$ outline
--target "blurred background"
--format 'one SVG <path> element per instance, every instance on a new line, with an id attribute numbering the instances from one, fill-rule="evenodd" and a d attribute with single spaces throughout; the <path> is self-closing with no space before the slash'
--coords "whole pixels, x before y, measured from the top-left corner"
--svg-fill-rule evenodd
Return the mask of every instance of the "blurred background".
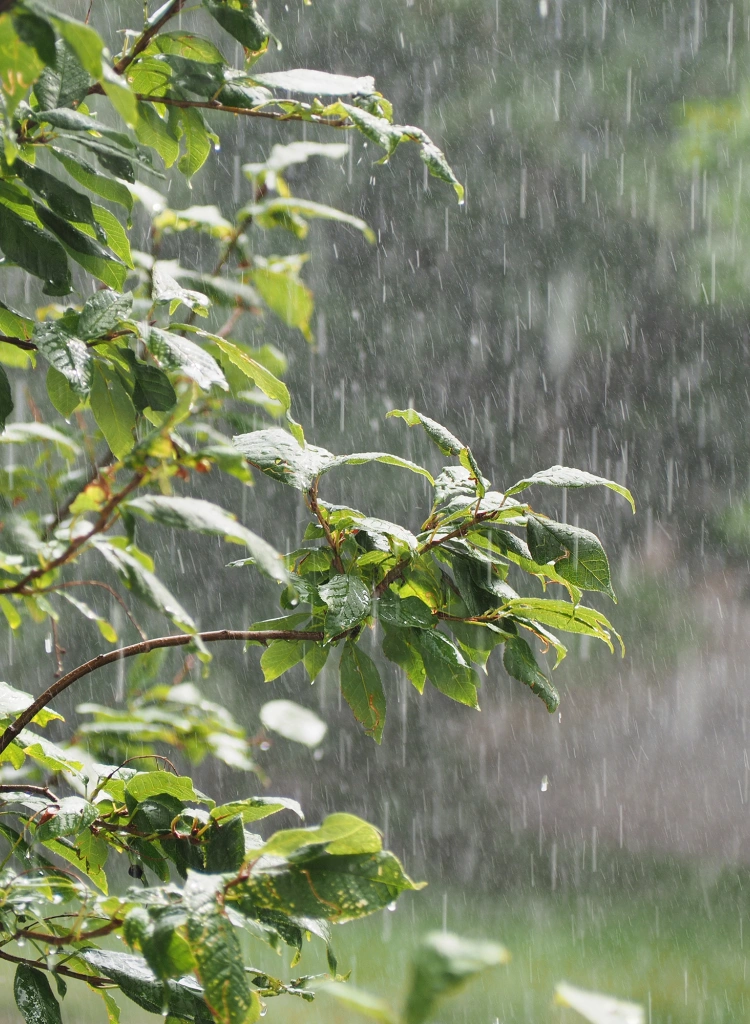
<path id="1" fill-rule="evenodd" d="M 559 718 L 490 659 L 478 714 L 433 693 L 419 698 L 390 663 L 383 665 L 391 704 L 382 748 L 365 739 L 339 698 L 333 665 L 311 687 L 296 669 L 266 687 L 256 651 L 217 651 L 205 688 L 254 733 L 261 703 L 286 696 L 314 709 L 329 723 L 328 737 L 315 754 L 278 738 L 261 758 L 272 791 L 300 799 L 311 823 L 334 808 L 360 814 L 384 829 L 387 843 L 430 888 L 400 902 L 398 912 L 347 928 L 338 941 L 342 967 L 373 991 L 400 984 L 404 953 L 428 927 L 505 941 L 514 961 L 441 1009 L 443 1022 L 542 1022 L 559 1018 L 551 1003 L 554 982 L 562 979 L 643 1003 L 648 1023 L 750 1022 L 750 689 L 750 333 L 746 310 L 750 296 L 750 7 L 745 0 L 616 0 L 317 0 L 311 8 L 291 0 L 258 5 L 284 47 L 263 60 L 263 71 L 299 67 L 375 76 L 401 123 L 421 125 L 441 145 L 468 192 L 464 207 L 404 146 L 387 166 L 357 137 L 344 161 L 311 163 L 287 174 L 294 192 L 360 215 L 377 231 L 377 245 L 339 224 L 312 227 L 304 278 L 314 293 L 313 344 L 275 319 L 243 320 L 237 336 L 278 346 L 288 358 L 295 413 L 312 441 L 337 452 L 380 448 L 439 466 L 424 438 L 383 415 L 412 403 L 466 440 L 497 488 L 556 462 L 600 472 L 633 489 L 639 514 L 613 496 L 583 491 L 534 495 L 540 509 L 596 531 L 610 553 L 619 605 L 603 607 L 626 641 L 625 660 L 576 641 L 555 677 L 563 699 Z M 224 569 L 238 549 L 192 536 L 188 547 L 158 528 L 142 525 L 139 541 L 156 556 L 158 570 L 203 628 L 242 627 L 274 613 L 274 591 L 249 570 Z M 227 215 L 252 195 L 240 165 L 266 158 L 273 143 L 336 136 L 296 124 L 280 126 L 215 117 L 222 145 L 188 187 L 177 176 L 168 182 L 170 205 L 216 204 Z M 381 466 L 346 469 L 327 477 L 322 496 L 417 527 L 428 514 L 423 483 Z M 250 489 L 222 477 L 189 490 L 228 507 L 260 534 L 300 540 L 307 514 L 291 493 L 262 478 Z M 22 650 L 2 628 L 0 675 L 22 689 L 39 691 L 53 678 L 43 630 Z M 92 20 L 116 50 L 115 28 L 142 24 L 138 0 L 94 0 Z M 114 703 L 123 692 L 115 669 L 80 682 L 62 711 L 88 699 Z M 322 999 L 313 1006 L 271 1006 L 268 1019 L 338 1023 L 350 1016 Z M 261 786 L 254 778 L 205 763 L 198 779 L 227 798 Z M 76 623 L 64 635 L 69 668 L 100 650 L 99 636 Z M 179 254 L 185 266 L 203 267 L 211 249 L 180 235 Z M 34 287 L 14 277 L 9 302 L 35 301 Z M 103 1007 L 83 1001 L 70 1019 L 104 1020 Z M 152 636 L 168 631 L 166 620 L 140 611 Z M 258 251 L 276 253 L 285 242 L 256 233 Z M 182 23 L 212 33 L 206 19 L 186 11 Z M 135 219 L 134 247 L 145 247 L 147 222 Z M 61 0 L 60 7 L 81 16 L 89 3 Z M 176 652 L 166 664 L 170 678 L 182 665 Z M 214 35 L 230 58 L 234 43 Z M 142 1019 L 128 1007 L 123 1022 Z M 312 951 L 300 969 L 318 964 Z"/>

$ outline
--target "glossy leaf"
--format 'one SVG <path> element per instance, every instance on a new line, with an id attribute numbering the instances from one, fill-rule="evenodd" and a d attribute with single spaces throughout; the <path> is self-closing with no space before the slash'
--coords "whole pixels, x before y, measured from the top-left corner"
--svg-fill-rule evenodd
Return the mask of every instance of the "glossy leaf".
<path id="1" fill-rule="evenodd" d="M 370 657 L 353 640 L 348 640 L 344 646 L 340 663 L 340 672 L 341 692 L 359 722 L 364 726 L 366 734 L 381 743 L 385 721 L 386 701 L 381 679 L 377 667 Z"/>
<path id="2" fill-rule="evenodd" d="M 604 486 L 626 498 L 635 513 L 635 503 L 631 493 L 627 488 L 615 482 L 581 470 L 556 465 L 535 474 L 516 483 L 505 492 L 507 496 L 518 493 L 533 485 L 541 484 L 554 487 L 577 488 L 596 486 Z"/>
<path id="3" fill-rule="evenodd" d="M 325 618 L 325 629 L 326 639 L 331 639 L 345 632 L 355 626 L 369 613 L 371 598 L 369 590 L 362 580 L 352 574 L 334 575 L 329 582 L 318 588 L 319 596 L 327 606 L 327 612 Z"/>
<path id="4" fill-rule="evenodd" d="M 560 699 L 557 689 L 539 667 L 528 643 L 522 637 L 510 637 L 505 643 L 503 655 L 503 663 L 508 674 L 529 686 L 533 693 L 541 697 L 549 712 L 553 713 L 559 707 Z"/>
<path id="5" fill-rule="evenodd" d="M 132 308 L 133 298 L 131 293 L 120 294 L 109 289 L 103 289 L 96 292 L 87 299 L 80 314 L 77 329 L 80 336 L 85 339 L 100 338 L 116 328 L 120 321 L 128 317 Z"/>
<path id="6" fill-rule="evenodd" d="M 62 1024 L 62 1018 L 59 1004 L 52 992 L 48 979 L 43 972 L 24 964 L 19 964 L 16 969 L 13 988 L 15 1000 L 17 1006 L 27 1024 Z"/>
<path id="7" fill-rule="evenodd" d="M 214 359 L 197 344 L 174 333 L 142 323 L 141 328 L 143 340 L 151 353 L 168 369 L 178 371 L 193 380 L 204 390 L 208 390 L 215 384 L 228 391 L 228 385 L 221 369 Z"/>
<path id="8" fill-rule="evenodd" d="M 90 395 L 90 400 L 92 413 L 112 452 L 119 459 L 124 458 L 134 447 L 135 407 L 117 375 L 107 373 L 101 363 L 95 365 Z"/>
<path id="9" fill-rule="evenodd" d="M 609 563 L 601 542 L 594 534 L 584 529 L 539 516 L 529 515 L 527 519 L 527 536 L 532 557 L 539 563 L 554 562 L 555 572 L 581 590 L 604 592 L 616 601 L 612 587 Z"/>

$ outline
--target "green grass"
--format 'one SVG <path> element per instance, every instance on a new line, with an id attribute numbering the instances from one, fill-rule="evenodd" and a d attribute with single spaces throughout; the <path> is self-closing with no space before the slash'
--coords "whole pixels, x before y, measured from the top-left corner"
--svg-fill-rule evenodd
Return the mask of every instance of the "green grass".
<path id="1" fill-rule="evenodd" d="M 513 954 L 509 965 L 484 974 L 460 995 L 444 1003 L 436 1019 L 444 1024 L 572 1024 L 581 1018 L 552 1006 L 555 983 L 561 980 L 651 1005 L 651 1024 L 750 1024 L 750 948 L 743 948 L 741 921 L 744 916 L 745 946 L 750 946 L 750 876 L 727 873 L 708 883 L 699 871 L 675 866 L 647 875 L 637 886 L 620 876 L 612 892 L 602 874 L 590 891 L 577 894 L 532 890 L 505 894 L 442 892 L 437 886 L 399 901 L 398 910 L 334 930 L 341 971 L 351 970 L 354 983 L 398 1003 L 407 982 L 409 955 L 421 934 L 442 927 L 444 913 L 448 929 L 460 934 L 486 937 L 503 942 Z M 295 1024 L 356 1024 L 357 1016 L 322 995 L 313 1005 L 288 997 L 270 1001 L 266 1020 Z M 287 961 L 262 947 L 253 950 L 254 964 L 285 977 L 325 970 L 325 960 L 317 940 L 305 948 L 301 964 L 290 973 Z M 107 1018 L 100 998 L 72 984 L 62 1010 L 66 1024 L 105 1024 Z M 0 1001 L 0 1022 L 17 1024 L 22 1020 L 12 1007 L 10 975 L 6 974 L 6 998 Z M 123 1024 L 155 1020 L 119 995 Z"/>

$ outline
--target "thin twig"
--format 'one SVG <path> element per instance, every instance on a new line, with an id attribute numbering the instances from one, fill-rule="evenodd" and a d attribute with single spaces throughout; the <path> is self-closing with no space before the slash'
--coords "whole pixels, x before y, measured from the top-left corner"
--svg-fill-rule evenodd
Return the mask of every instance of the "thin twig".
<path id="1" fill-rule="evenodd" d="M 0 794 L 20 792 L 30 795 L 44 795 L 53 802 L 58 803 L 58 798 L 46 787 L 28 784 L 22 784 L 4 784 L 0 785 Z"/>
<path id="2" fill-rule="evenodd" d="M 30 959 L 19 957 L 0 949 L 0 958 L 9 962 L 23 965 L 61 975 L 85 982 L 95 988 L 108 988 L 113 987 L 113 983 L 108 979 L 99 977 L 86 975 L 72 970 L 61 965 L 57 966 L 49 966 L 46 960 L 35 961 Z M 0 14 L 3 9 L 0 5 Z"/>
<path id="3" fill-rule="evenodd" d="M 37 347 L 34 343 L 17 337 L 0 334 L 0 342 L 5 343 L 26 351 L 36 351 Z M 2 13 L 2 9 L 0 6 L 0 13 Z"/>
<path id="4" fill-rule="evenodd" d="M 110 515 L 125 498 L 142 483 L 146 471 L 139 471 L 131 480 L 122 491 L 113 496 L 103 507 L 96 522 L 88 533 L 74 539 L 60 555 L 49 563 L 32 571 L 13 585 L 0 588 L 0 594 L 11 593 L 17 593 L 25 589 L 30 583 L 66 563 L 82 547 L 94 536 L 106 530 L 111 525 Z"/>
<path id="5" fill-rule="evenodd" d="M 307 492 L 308 506 L 317 519 L 323 530 L 328 544 L 332 551 L 334 565 L 340 575 L 345 575 L 345 570 L 342 562 L 328 522 L 323 515 L 318 503 L 317 498 L 318 480 L 316 479 L 312 486 Z"/>
<path id="6" fill-rule="evenodd" d="M 91 580 L 81 580 L 62 583 L 46 588 L 29 591 L 29 594 L 40 593 L 53 593 L 74 587 L 85 586 L 89 586 L 98 587 L 105 590 L 117 601 L 136 630 L 143 640 L 147 640 L 147 635 L 138 623 L 128 608 L 123 599 L 110 585 L 101 581 Z"/>
<path id="7" fill-rule="evenodd" d="M 114 64 L 113 69 L 120 76 L 134 60 L 147 48 L 151 41 L 161 30 L 168 21 L 178 13 L 184 5 L 185 0 L 174 0 L 162 16 L 152 25 L 147 28 L 138 39 L 130 52 Z"/>
<path id="8" fill-rule="evenodd" d="M 159 96 L 137 93 L 136 97 L 139 101 L 159 104 L 187 109 L 191 108 L 206 109 L 243 116 L 264 118 L 279 121 L 306 121 L 334 128 L 352 128 L 352 122 L 347 118 L 327 118 L 312 114 L 306 117 L 298 113 L 286 113 L 282 111 L 271 111 L 262 109 L 258 107 L 249 108 L 226 105 L 216 100 L 199 101 L 178 99 L 167 96 Z M 88 89 L 90 93 L 103 91 L 97 84 Z"/>
<path id="9" fill-rule="evenodd" d="M 99 655 L 61 677 L 46 690 L 7 728 L 0 738 L 0 753 L 6 749 L 32 719 L 58 695 L 79 679 L 111 663 L 158 649 L 189 645 L 198 637 L 204 642 L 213 642 L 229 640 L 256 641 L 264 643 L 274 640 L 322 641 L 325 634 L 321 631 L 296 631 L 292 630 L 240 631 L 226 629 L 195 634 L 177 634 L 147 640 Z"/>

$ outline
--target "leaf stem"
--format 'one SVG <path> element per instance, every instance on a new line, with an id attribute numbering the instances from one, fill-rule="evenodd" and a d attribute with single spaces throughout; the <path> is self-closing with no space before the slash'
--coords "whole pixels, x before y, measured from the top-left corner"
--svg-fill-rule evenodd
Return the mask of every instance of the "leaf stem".
<path id="1" fill-rule="evenodd" d="M 322 513 L 317 500 L 318 482 L 317 478 L 307 493 L 308 501 L 308 506 L 317 519 L 324 532 L 327 542 L 333 553 L 333 561 L 338 573 L 345 576 L 345 570 L 329 525 Z"/>
<path id="2" fill-rule="evenodd" d="M 163 15 L 152 25 L 147 27 L 135 43 L 131 51 L 113 65 L 113 70 L 120 76 L 134 60 L 147 48 L 151 41 L 161 30 L 168 21 L 178 13 L 184 5 L 185 0 L 174 0 Z"/>

